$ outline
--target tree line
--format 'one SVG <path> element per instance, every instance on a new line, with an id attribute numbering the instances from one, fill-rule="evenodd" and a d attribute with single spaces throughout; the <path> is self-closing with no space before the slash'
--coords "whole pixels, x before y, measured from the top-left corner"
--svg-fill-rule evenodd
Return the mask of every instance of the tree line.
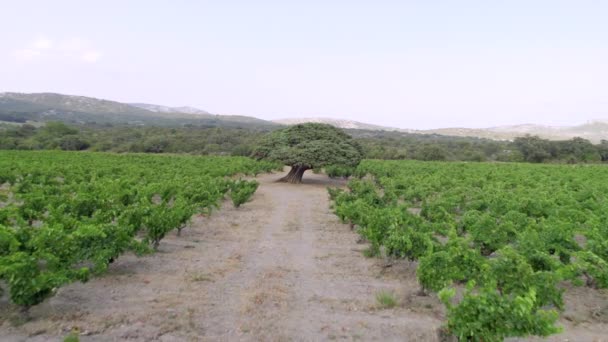
<path id="1" fill-rule="evenodd" d="M 0 126 L 0 149 L 17 150 L 79 150 L 104 151 L 122 153 L 182 153 L 206 155 L 226 155 L 249 156 L 270 130 L 262 128 L 238 128 L 189 125 L 174 128 L 168 127 L 134 126 L 105 124 L 101 125 L 69 125 L 59 122 L 49 122 L 42 126 L 29 124 Z M 463 137 L 454 137 L 381 131 L 346 130 L 361 147 L 365 159 L 401 159 L 447 161 L 469 161 L 473 162 L 490 161 L 543 163 L 598 163 L 608 161 L 608 141 L 603 139 L 598 145 L 581 138 L 559 141 L 543 139 L 536 136 L 528 136 L 516 138 L 512 141 L 498 141 L 487 139 Z"/>

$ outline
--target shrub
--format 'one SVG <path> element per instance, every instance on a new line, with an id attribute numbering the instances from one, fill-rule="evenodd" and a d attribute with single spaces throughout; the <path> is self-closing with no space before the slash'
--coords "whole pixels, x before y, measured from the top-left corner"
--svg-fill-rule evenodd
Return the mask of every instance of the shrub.
<path id="1" fill-rule="evenodd" d="M 345 178 L 349 178 L 354 172 L 355 168 L 347 166 L 335 165 L 329 165 L 331 166 L 326 166 L 324 169 L 326 174 L 331 178 L 338 178 L 340 177 Z"/>
<path id="2" fill-rule="evenodd" d="M 250 200 L 250 199 L 257 189 L 260 184 L 256 181 L 237 180 L 230 184 L 230 191 L 229 195 L 232 201 L 235 208 L 239 208 L 243 204 Z"/>
<path id="3" fill-rule="evenodd" d="M 378 304 L 381 308 L 392 308 L 396 306 L 397 302 L 396 296 L 395 296 L 393 292 L 383 290 L 377 293 L 376 294 L 376 300 Z"/>

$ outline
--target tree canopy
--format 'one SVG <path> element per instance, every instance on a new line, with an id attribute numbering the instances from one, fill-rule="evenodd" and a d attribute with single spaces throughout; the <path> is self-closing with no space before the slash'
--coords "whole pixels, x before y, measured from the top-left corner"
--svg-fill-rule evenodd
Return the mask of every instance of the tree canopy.
<path id="1" fill-rule="evenodd" d="M 228 155 L 251 156 L 256 147 L 271 130 L 255 129 L 251 127 L 229 128 L 187 125 L 183 127 L 159 127 L 130 125 L 90 124 L 67 125 L 59 122 L 50 122 L 18 125 L 0 122 L 0 149 L 37 150 L 51 149 L 103 151 L 122 153 L 128 152 L 143 153 L 183 153 L 207 155 Z M 535 136 L 516 137 L 514 141 L 498 141 L 468 137 L 457 137 L 399 132 L 345 129 L 362 148 L 364 159 L 403 159 L 459 161 L 491 161 L 547 163 L 608 163 L 608 140 L 603 140 L 599 144 L 580 138 L 559 141 L 546 139 Z M 341 170 L 338 174 L 353 167 L 334 165 L 338 168 L 325 168 L 332 171 Z M 295 159 L 296 155 L 287 155 Z"/>
<path id="2" fill-rule="evenodd" d="M 267 159 L 280 162 L 292 167 L 291 171 L 283 180 L 292 183 L 300 183 L 305 170 L 320 168 L 331 165 L 357 166 L 362 158 L 362 149 L 358 143 L 341 130 L 330 125 L 317 123 L 306 123 L 292 126 L 272 132 L 265 137 L 254 151 L 253 156 L 259 159 Z"/>

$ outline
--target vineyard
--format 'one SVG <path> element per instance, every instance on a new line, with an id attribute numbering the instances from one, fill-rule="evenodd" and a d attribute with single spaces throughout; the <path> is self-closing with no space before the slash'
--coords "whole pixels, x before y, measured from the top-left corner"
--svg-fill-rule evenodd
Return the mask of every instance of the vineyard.
<path id="1" fill-rule="evenodd" d="M 13 152 L 1 151 L 0 156 L 0 293 L 8 291 L 12 302 L 22 307 L 26 314 L 28 308 L 41 302 L 55 293 L 57 288 L 76 281 L 85 282 L 93 276 L 102 274 L 122 254 L 130 252 L 140 255 L 153 252 L 168 233 L 175 230 L 178 235 L 195 213 L 208 214 L 220 205 L 223 198 L 228 195 L 236 207 L 246 202 L 256 190 L 258 182 L 236 179 L 240 175 L 255 175 L 277 169 L 277 164 L 238 157 L 217 157 L 122 155 L 95 153 L 43 152 Z"/>
<path id="2" fill-rule="evenodd" d="M 346 190 L 330 189 L 335 212 L 341 220 L 350 224 L 370 245 L 368 254 L 407 259 L 418 262 L 417 273 L 421 296 L 435 292 L 446 307 L 445 333 L 463 340 L 500 341 L 507 337 L 536 335 L 544 337 L 561 331 L 557 319 L 564 308 L 563 293 L 568 286 L 576 286 L 601 289 L 608 287 L 608 170 L 604 166 L 456 163 L 366 160 L 355 171 L 357 178 L 350 181 Z"/>
<path id="3" fill-rule="evenodd" d="M 605 297 L 608 278 L 608 169 L 600 165 L 545 165 L 494 163 L 459 163 L 365 160 L 357 167 L 326 166 L 324 174 L 307 174 L 301 186 L 276 182 L 281 175 L 265 175 L 253 180 L 242 179 L 278 169 L 280 165 L 246 158 L 61 152 L 1 151 L 0 156 L 0 295 L 30 323 L 23 328 L 11 327 L 8 337 L 38 334 L 37 324 L 49 324 L 40 340 L 64 335 L 71 330 L 54 331 L 57 320 L 68 326 L 83 326 L 102 337 L 123 338 L 120 327 L 127 327 L 142 340 L 155 339 L 170 323 L 180 327 L 165 333 L 185 339 L 218 336 L 263 340 L 279 334 L 319 340 L 351 333 L 351 338 L 398 340 L 413 332 L 421 340 L 434 340 L 438 326 L 443 336 L 475 341 L 501 341 L 507 337 L 547 336 L 561 332 L 560 317 L 567 308 L 567 293 L 578 287 Z M 407 276 L 393 278 L 380 273 L 373 260 L 361 257 L 363 247 L 366 254 L 417 267 Z M 435 318 L 417 313 L 391 291 L 405 281 L 410 295 L 442 312 Z M 58 318 L 39 308 L 55 301 L 69 308 L 69 315 Z M 113 305 L 96 312 L 96 299 L 112 290 Z M 123 322 L 105 325 L 106 317 L 131 309 Z M 230 209 L 210 216 L 225 200 L 231 201 Z M 178 310 L 191 317 L 187 324 L 176 323 Z M 368 303 L 383 296 L 393 304 L 383 306 Z M 138 276 L 121 277 L 117 270 L 129 269 Z M 149 288 L 146 296 L 132 297 L 141 286 Z M 80 320 L 75 320 L 82 304 L 88 308 Z M 258 190 L 257 200 L 239 209 Z M 69 284 L 90 281 L 76 290 Z M 357 233 L 369 244 L 357 245 Z M 165 285 L 169 278 L 180 293 Z M 140 322 L 147 322 L 145 331 L 138 331 Z M 327 187 L 334 203 L 327 203 Z"/>

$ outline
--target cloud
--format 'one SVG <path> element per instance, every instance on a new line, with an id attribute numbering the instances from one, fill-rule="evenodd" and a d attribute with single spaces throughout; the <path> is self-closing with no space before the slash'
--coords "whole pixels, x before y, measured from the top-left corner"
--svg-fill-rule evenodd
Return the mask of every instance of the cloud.
<path id="1" fill-rule="evenodd" d="M 18 61 L 25 62 L 29 62 L 39 60 L 52 60 L 56 61 L 65 60 L 73 62 L 96 63 L 101 59 L 102 53 L 93 46 L 89 41 L 79 38 L 71 38 L 58 40 L 54 40 L 44 37 L 40 37 L 23 47 L 13 51 L 13 55 Z"/>
<path id="2" fill-rule="evenodd" d="M 80 52 L 85 49 L 85 48 L 90 47 L 90 43 L 82 39 L 78 38 L 70 38 L 62 41 L 58 43 L 57 49 L 63 52 Z"/>
<path id="3" fill-rule="evenodd" d="M 100 59 L 101 55 L 99 52 L 95 51 L 86 51 L 81 55 L 81 59 L 86 62 L 90 63 L 94 63 L 98 61 Z"/>
<path id="4" fill-rule="evenodd" d="M 24 61 L 30 61 L 35 59 L 41 55 L 41 51 L 34 49 L 19 49 L 14 51 L 14 55 L 17 60 Z"/>
<path id="5" fill-rule="evenodd" d="M 40 50 L 44 50 L 52 48 L 53 44 L 53 41 L 49 39 L 45 38 L 40 38 L 36 40 L 31 44 L 34 49 Z"/>

